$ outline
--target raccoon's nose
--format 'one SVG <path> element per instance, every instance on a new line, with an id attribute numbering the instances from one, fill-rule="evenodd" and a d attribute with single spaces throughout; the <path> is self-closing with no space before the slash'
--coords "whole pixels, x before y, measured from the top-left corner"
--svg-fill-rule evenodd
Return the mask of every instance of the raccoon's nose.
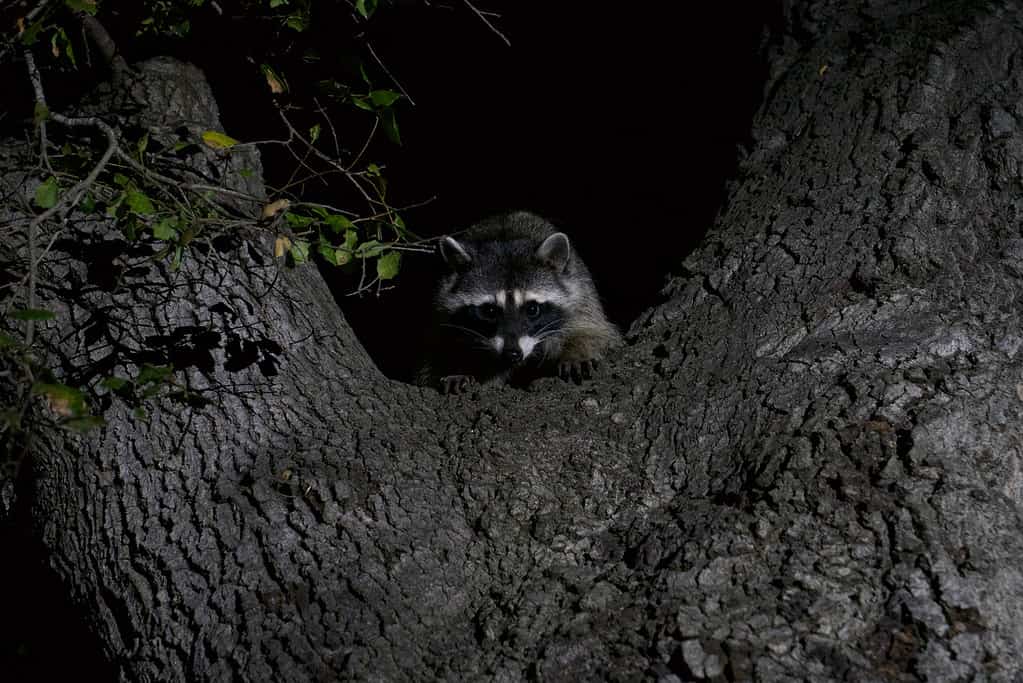
<path id="1" fill-rule="evenodd" d="M 503 351 L 503 358 L 510 363 L 517 363 L 523 361 L 523 353 L 517 346 L 511 345 L 506 345 Z"/>

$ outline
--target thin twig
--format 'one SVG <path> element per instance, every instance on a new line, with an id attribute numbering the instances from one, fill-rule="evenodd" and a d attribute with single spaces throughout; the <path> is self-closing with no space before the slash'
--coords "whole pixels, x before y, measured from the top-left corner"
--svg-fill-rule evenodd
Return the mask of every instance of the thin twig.
<path id="1" fill-rule="evenodd" d="M 384 63 L 377 54 L 368 40 L 365 43 L 370 53 L 382 70 L 398 88 L 412 106 L 415 106 L 415 102 L 410 95 L 398 80 L 388 69 Z"/>
<path id="2" fill-rule="evenodd" d="M 57 213 L 72 209 L 94 183 L 117 149 L 117 141 L 116 134 L 110 126 L 96 117 L 67 117 L 55 112 L 49 111 L 47 107 L 40 73 L 30 50 L 25 50 L 25 57 L 30 79 L 35 93 L 37 107 L 47 108 L 47 115 L 59 124 L 71 127 L 96 127 L 104 132 L 108 140 L 108 145 L 100 159 L 88 175 L 76 184 L 51 207 L 31 220 L 28 227 L 29 274 L 27 304 L 27 309 L 34 309 L 36 305 L 36 290 L 38 263 L 35 254 L 36 231 L 39 225 Z M 26 326 L 26 346 L 32 346 L 34 334 L 34 320 L 28 319 Z"/>
<path id="3" fill-rule="evenodd" d="M 113 128 L 97 117 L 68 117 L 47 109 L 49 118 L 62 125 L 70 127 L 92 127 L 100 129 L 107 137 L 108 145 L 100 160 L 87 176 L 80 181 L 59 199 L 54 206 L 35 217 L 33 222 L 39 224 L 58 212 L 69 210 L 75 206 L 87 190 L 94 182 L 118 148 L 117 136 Z M 36 95 L 37 105 L 47 107 L 40 74 L 31 52 L 26 49 L 25 56 L 30 78 Z"/>
<path id="4" fill-rule="evenodd" d="M 463 0 L 466 5 L 481 19 L 488 28 L 492 31 L 509 47 L 511 47 L 511 43 L 509 39 L 489 21 L 485 14 L 475 7 L 470 0 Z"/>
<path id="5" fill-rule="evenodd" d="M 354 168 L 359 162 L 364 154 L 367 150 L 369 145 L 375 134 L 379 125 L 379 117 L 374 120 L 373 126 L 364 144 L 350 165 L 350 168 Z"/>
<path id="6" fill-rule="evenodd" d="M 339 159 L 342 153 L 334 124 L 321 104 L 315 96 L 313 99 L 317 112 L 323 117 L 327 124 L 331 134 L 334 144 L 335 154 Z"/>
<path id="7" fill-rule="evenodd" d="M 283 110 L 279 109 L 279 114 L 282 120 L 288 129 L 292 140 L 296 138 L 309 148 L 316 156 L 329 165 L 343 172 L 345 176 L 356 188 L 366 201 L 370 204 L 378 204 L 379 202 L 371 197 L 359 183 L 355 175 L 350 169 L 354 164 L 347 168 L 336 160 L 331 158 L 319 150 L 309 141 L 302 136 L 294 127 L 285 114 Z M 372 130 L 370 134 L 370 139 L 378 126 L 379 119 L 376 119 Z"/>
<path id="8" fill-rule="evenodd" d="M 31 79 L 36 101 L 35 116 L 38 122 L 40 141 L 40 152 L 44 165 L 52 176 L 54 172 L 47 153 L 48 141 L 46 121 L 48 110 L 39 72 L 34 60 L 34 56 L 30 50 L 25 50 L 25 56 L 30 75 L 35 74 Z"/>

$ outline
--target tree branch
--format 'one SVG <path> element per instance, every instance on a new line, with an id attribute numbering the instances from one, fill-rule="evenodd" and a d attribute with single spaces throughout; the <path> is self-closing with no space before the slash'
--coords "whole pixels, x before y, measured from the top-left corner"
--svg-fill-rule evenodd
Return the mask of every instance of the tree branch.
<path id="1" fill-rule="evenodd" d="M 78 12 L 77 14 L 86 32 L 101 54 L 105 62 L 112 70 L 115 80 L 128 69 L 127 62 L 119 53 L 115 42 L 102 24 L 93 16 L 84 12 Z"/>
<path id="2" fill-rule="evenodd" d="M 26 307 L 31 309 L 36 307 L 36 288 L 38 264 L 35 253 L 36 232 L 39 225 L 59 212 L 66 212 L 75 206 L 94 183 L 118 148 L 116 133 L 109 125 L 96 117 L 68 117 L 50 110 L 47 106 L 40 73 L 30 50 L 25 50 L 24 54 L 29 76 L 35 95 L 37 108 L 45 110 L 47 117 L 62 125 L 73 127 L 98 127 L 107 137 L 108 145 L 100 159 L 87 176 L 77 183 L 52 206 L 31 220 L 28 227 L 28 241 L 29 273 L 27 303 Z M 34 321 L 30 319 L 26 323 L 26 346 L 32 346 L 34 332 Z M 39 122 L 41 134 L 45 142 L 45 119 Z"/>

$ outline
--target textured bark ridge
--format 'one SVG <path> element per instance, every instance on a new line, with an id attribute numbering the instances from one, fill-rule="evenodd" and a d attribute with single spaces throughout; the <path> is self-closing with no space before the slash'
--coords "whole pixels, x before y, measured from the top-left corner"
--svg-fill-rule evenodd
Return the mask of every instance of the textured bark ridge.
<path id="1" fill-rule="evenodd" d="M 151 261 L 115 294 L 89 283 L 86 255 L 62 252 L 58 263 L 83 286 L 46 292 L 64 303 L 62 325 L 84 330 L 55 349 L 68 357 L 104 358 L 101 341 L 87 333 L 89 314 L 116 304 L 115 346 L 128 363 L 162 347 L 210 402 L 200 409 L 169 403 L 139 422 L 113 404 L 102 434 L 40 441 L 27 497 L 58 571 L 88 610 L 123 680 L 545 679 L 1014 681 L 1023 669 L 1023 517 L 1021 320 L 1023 174 L 1023 12 L 1014 4 L 974 2 L 856 3 L 787 3 L 751 145 L 716 227 L 665 290 L 664 299 L 631 327 L 631 343 L 598 380 L 582 388 L 544 379 L 527 391 L 505 390 L 453 398 L 386 380 L 372 366 L 312 269 L 286 271 L 258 256 L 265 246 L 254 242 L 194 258 L 177 274 Z"/>

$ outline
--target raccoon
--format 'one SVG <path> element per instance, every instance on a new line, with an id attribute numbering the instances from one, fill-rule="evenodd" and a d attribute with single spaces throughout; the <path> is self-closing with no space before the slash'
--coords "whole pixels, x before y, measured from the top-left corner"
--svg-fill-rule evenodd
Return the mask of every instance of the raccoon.
<path id="1" fill-rule="evenodd" d="M 444 269 L 433 296 L 433 321 L 427 337 L 425 358 L 418 375 L 419 384 L 435 386 L 445 393 L 459 393 L 475 382 L 485 385 L 497 383 L 523 384 L 538 376 L 555 375 L 578 382 L 589 379 L 605 351 L 621 342 L 621 334 L 605 315 L 589 271 L 573 250 L 568 237 L 539 216 L 524 211 L 491 218 L 475 225 L 457 238 L 444 236 L 438 247 Z"/>

